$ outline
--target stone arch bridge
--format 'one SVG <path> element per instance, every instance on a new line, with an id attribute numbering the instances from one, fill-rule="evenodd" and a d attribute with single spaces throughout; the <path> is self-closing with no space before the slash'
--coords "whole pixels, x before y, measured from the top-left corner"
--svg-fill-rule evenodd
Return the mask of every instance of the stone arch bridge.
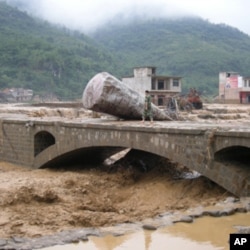
<path id="1" fill-rule="evenodd" d="M 193 170 L 197 171 L 234 194 L 238 196 L 250 196 L 250 130 L 246 127 L 229 127 L 224 128 L 211 125 L 194 124 L 190 122 L 157 122 L 152 126 L 143 125 L 138 122 L 114 121 L 98 119 L 93 119 L 81 121 L 61 121 L 57 120 L 53 121 L 39 119 L 30 121 L 26 119 L 21 120 L 11 119 L 2 119 L 0 122 L 0 160 L 14 163 L 34 168 L 40 168 L 54 165 L 63 162 L 79 161 L 80 164 L 92 161 L 101 162 L 113 154 L 126 148 L 131 148 L 148 152 L 164 157 L 184 165 Z"/>

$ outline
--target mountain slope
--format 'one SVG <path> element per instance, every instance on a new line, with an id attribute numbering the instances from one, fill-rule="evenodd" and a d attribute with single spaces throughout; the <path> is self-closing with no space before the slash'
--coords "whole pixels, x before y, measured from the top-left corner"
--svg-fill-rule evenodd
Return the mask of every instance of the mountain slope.
<path id="1" fill-rule="evenodd" d="M 108 71 L 112 73 L 119 71 L 118 65 L 111 54 L 88 37 L 78 32 L 75 32 L 49 25 L 48 23 L 37 20 L 18 10 L 0 1 L 0 89 L 8 87 L 21 87 L 30 88 L 41 95 L 54 94 L 64 99 L 80 98 L 84 88 L 89 79 L 98 72 L 103 71 Z"/>
<path id="2" fill-rule="evenodd" d="M 140 19 L 123 24 L 118 21 L 113 21 L 101 28 L 91 35 L 94 39 L 118 56 L 128 68 L 144 65 L 151 65 L 157 67 L 158 73 L 163 74 L 183 76 L 183 86 L 185 92 L 190 87 L 195 87 L 207 94 L 216 94 L 218 91 L 218 75 L 220 71 L 235 71 L 245 76 L 250 74 L 250 37 L 236 29 L 225 25 L 215 25 L 199 18 L 184 18 L 175 20 L 165 19 L 157 19 L 145 21 Z"/>

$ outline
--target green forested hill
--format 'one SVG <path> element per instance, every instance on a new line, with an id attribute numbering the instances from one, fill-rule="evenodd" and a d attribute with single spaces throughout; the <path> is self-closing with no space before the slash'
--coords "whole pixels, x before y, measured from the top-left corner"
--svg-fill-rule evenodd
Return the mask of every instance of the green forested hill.
<path id="1" fill-rule="evenodd" d="M 92 36 L 93 38 L 119 57 L 124 63 L 125 67 L 131 68 L 145 65 L 156 66 L 159 74 L 175 75 L 183 77 L 183 85 L 184 91 L 192 86 L 209 95 L 218 93 L 218 75 L 220 71 L 235 71 L 244 76 L 250 75 L 250 37 L 236 29 L 225 25 L 215 25 L 199 18 L 184 18 L 173 20 L 164 19 L 146 20 L 138 20 L 124 24 L 114 21 L 96 31 Z"/>
<path id="2" fill-rule="evenodd" d="M 250 76 L 250 37 L 236 29 L 225 25 L 215 25 L 199 18 L 167 19 L 135 19 L 125 22 L 115 19 L 106 24 L 88 36 L 78 32 L 56 27 L 40 20 L 35 19 L 27 14 L 0 1 L 0 89 L 8 87 L 19 87 L 30 88 L 40 95 L 44 95 L 52 93 L 63 99 L 73 99 L 81 97 L 83 89 L 91 77 L 102 71 L 107 71 L 119 78 L 131 74 L 134 66 L 157 66 L 157 74 L 183 76 L 183 88 L 184 92 L 191 87 L 195 87 L 207 95 L 216 95 L 218 91 L 218 75 L 220 71 L 235 71 L 244 76 Z"/>
<path id="3" fill-rule="evenodd" d="M 63 99 L 80 98 L 84 88 L 89 79 L 98 72 L 103 71 L 108 71 L 114 74 L 119 71 L 118 64 L 114 61 L 113 56 L 98 45 L 90 38 L 82 34 L 64 29 L 55 27 L 45 22 L 32 18 L 25 13 L 13 8 L 0 1 L 0 89 L 8 87 L 21 87 L 30 88 L 40 95 L 44 95 L 52 93 Z"/>

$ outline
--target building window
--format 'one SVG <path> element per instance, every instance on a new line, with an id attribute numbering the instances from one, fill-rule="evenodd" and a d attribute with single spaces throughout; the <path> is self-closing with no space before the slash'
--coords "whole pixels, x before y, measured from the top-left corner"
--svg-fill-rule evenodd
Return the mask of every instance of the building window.
<path id="1" fill-rule="evenodd" d="M 173 87 L 179 87 L 179 80 L 177 79 L 173 79 Z"/>
<path id="2" fill-rule="evenodd" d="M 155 90 L 155 83 L 152 79 L 151 85 L 151 89 L 154 90 Z"/>
<path id="3" fill-rule="evenodd" d="M 163 99 L 164 98 L 160 97 L 158 99 L 158 106 L 163 106 Z"/>
<path id="4" fill-rule="evenodd" d="M 164 80 L 158 80 L 158 90 L 163 90 L 164 88 Z"/>
<path id="5" fill-rule="evenodd" d="M 248 95 L 247 98 L 247 102 L 250 103 L 250 95 Z"/>
<path id="6" fill-rule="evenodd" d="M 159 106 L 163 106 L 164 105 L 164 101 L 165 97 L 164 95 L 158 95 L 157 98 L 157 105 Z"/>
<path id="7" fill-rule="evenodd" d="M 246 79 L 244 81 L 244 87 L 248 87 L 246 88 L 250 87 L 250 80 Z"/>

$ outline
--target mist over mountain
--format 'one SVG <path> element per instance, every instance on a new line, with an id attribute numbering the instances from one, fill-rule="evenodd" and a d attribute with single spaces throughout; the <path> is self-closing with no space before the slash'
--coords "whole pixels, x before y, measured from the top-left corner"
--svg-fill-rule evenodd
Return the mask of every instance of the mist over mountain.
<path id="1" fill-rule="evenodd" d="M 186 11 L 167 3 L 168 2 L 162 3 L 163 0 L 157 0 L 153 2 L 150 0 L 135 1 L 131 0 L 122 1 L 122 0 L 114 2 L 113 0 L 94 0 L 90 1 L 74 0 L 69 1 L 65 0 L 35 0 L 37 1 L 29 0 L 0 0 L 6 2 L 10 5 L 28 13 L 30 15 L 48 21 L 48 22 L 83 32 L 90 32 L 101 26 L 106 22 L 112 20 L 117 16 L 124 22 L 126 20 L 130 20 L 136 18 L 149 18 L 162 17 L 173 18 L 191 15 L 188 11 Z"/>

